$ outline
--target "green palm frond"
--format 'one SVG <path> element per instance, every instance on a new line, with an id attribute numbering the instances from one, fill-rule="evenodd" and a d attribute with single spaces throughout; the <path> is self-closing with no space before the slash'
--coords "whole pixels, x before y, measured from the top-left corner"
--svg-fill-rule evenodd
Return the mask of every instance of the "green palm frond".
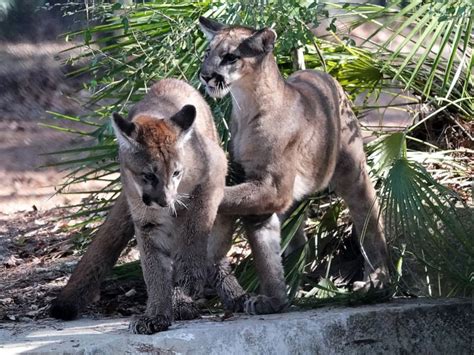
<path id="1" fill-rule="evenodd" d="M 406 250 L 437 276 L 430 279 L 436 280 L 441 276 L 450 281 L 449 287 L 455 287 L 459 290 L 470 290 L 473 286 L 472 272 L 474 265 L 474 242 L 469 231 L 474 222 L 474 214 L 461 200 L 454 192 L 437 182 L 420 162 L 426 163 L 428 158 L 433 162 L 444 162 L 446 158 L 443 154 L 436 156 L 414 152 L 407 150 L 406 135 L 402 133 L 394 133 L 380 139 L 372 144 L 370 148 L 372 152 L 369 156 L 373 169 L 383 181 L 383 186 L 381 192 L 382 203 L 385 212 L 386 232 L 396 250 Z M 465 173 L 465 166 L 461 163 L 458 167 Z"/>
<path id="2" fill-rule="evenodd" d="M 458 202 L 459 198 L 443 186 L 436 182 L 426 170 L 420 164 L 404 159 L 399 159 L 394 162 L 387 176 L 382 194 L 384 203 L 386 207 L 386 230 L 399 246 L 402 242 L 407 245 L 407 249 L 428 268 L 431 274 L 439 275 L 450 281 L 446 287 L 464 290 L 467 295 L 474 285 L 473 273 L 474 267 L 474 243 L 468 225 L 472 228 L 474 217 L 472 211 Z"/>
<path id="3" fill-rule="evenodd" d="M 384 31 L 390 35 L 382 44 L 377 44 L 376 57 L 383 58 L 384 64 L 381 71 L 393 79 L 402 82 L 405 88 L 412 90 L 430 102 L 438 102 L 442 99 L 451 101 L 470 96 L 468 100 L 462 101 L 462 107 L 465 112 L 464 118 L 471 120 L 474 115 L 473 80 L 473 38 L 474 4 L 469 0 L 450 0 L 431 2 L 416 0 L 403 7 L 403 1 L 392 1 L 387 7 L 383 7 L 366 4 L 362 6 L 354 5 L 345 7 L 348 12 L 359 16 L 358 20 L 354 21 L 353 28 L 368 22 L 378 25 L 377 29 L 367 36 L 362 46 L 374 46 L 373 40 L 376 35 Z"/>

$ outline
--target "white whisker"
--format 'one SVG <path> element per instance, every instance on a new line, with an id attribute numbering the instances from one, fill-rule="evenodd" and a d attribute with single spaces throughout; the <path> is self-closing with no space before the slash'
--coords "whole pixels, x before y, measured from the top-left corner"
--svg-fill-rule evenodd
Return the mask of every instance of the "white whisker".
<path id="1" fill-rule="evenodd" d="M 239 110 L 241 110 L 241 107 L 238 102 L 236 97 L 229 88 L 229 92 L 232 98 Z"/>
<path id="2" fill-rule="evenodd" d="M 173 202 L 169 207 L 172 213 L 176 218 L 177 214 L 175 206 L 175 202 Z"/>
<path id="3" fill-rule="evenodd" d="M 181 206 L 186 209 L 188 209 L 187 205 L 182 201 L 181 200 L 177 198 L 175 201 L 175 202 Z"/>

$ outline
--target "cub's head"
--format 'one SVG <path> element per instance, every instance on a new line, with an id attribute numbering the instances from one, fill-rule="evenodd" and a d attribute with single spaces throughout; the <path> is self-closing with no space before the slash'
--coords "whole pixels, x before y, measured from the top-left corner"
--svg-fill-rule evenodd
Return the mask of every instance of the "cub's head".
<path id="1" fill-rule="evenodd" d="M 134 189 L 145 205 L 155 208 L 166 207 L 173 211 L 176 202 L 180 202 L 177 190 L 184 173 L 185 168 L 183 164 L 184 144 L 191 134 L 196 114 L 195 106 L 187 105 L 170 118 L 161 119 L 145 114 L 138 114 L 130 121 L 115 113 L 113 114 L 112 123 L 119 145 L 122 181 L 130 189 Z"/>
<path id="2" fill-rule="evenodd" d="M 200 79 L 205 86 L 207 91 L 210 96 L 220 98 L 225 96 L 230 90 L 232 85 L 252 75 L 258 68 L 264 58 L 272 52 L 276 38 L 276 33 L 272 30 L 268 28 L 257 30 L 248 27 L 238 26 L 228 26 L 200 16 L 199 20 L 201 29 L 207 37 L 209 44 L 200 72 Z"/>

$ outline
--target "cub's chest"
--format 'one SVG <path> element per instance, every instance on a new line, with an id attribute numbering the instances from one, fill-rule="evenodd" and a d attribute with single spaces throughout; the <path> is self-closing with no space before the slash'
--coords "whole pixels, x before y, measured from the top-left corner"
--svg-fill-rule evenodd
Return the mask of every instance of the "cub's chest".
<path id="1" fill-rule="evenodd" d="M 171 216 L 168 211 L 162 210 L 151 210 L 144 214 L 143 219 L 135 221 L 135 225 L 138 230 L 137 236 L 140 238 L 145 238 L 152 241 L 155 246 L 169 250 L 175 246 L 178 218 Z"/>

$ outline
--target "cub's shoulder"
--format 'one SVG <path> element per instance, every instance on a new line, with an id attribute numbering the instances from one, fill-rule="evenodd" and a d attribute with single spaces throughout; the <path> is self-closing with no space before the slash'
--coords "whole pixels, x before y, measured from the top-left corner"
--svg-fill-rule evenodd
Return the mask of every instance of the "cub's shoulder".
<path id="1" fill-rule="evenodd" d="M 158 96 L 166 96 L 183 97 L 183 98 L 187 97 L 196 98 L 200 100 L 203 100 L 199 92 L 189 84 L 186 82 L 178 79 L 170 78 L 166 78 L 168 79 L 163 79 L 157 82 L 151 87 L 150 92 Z"/>
<path id="2" fill-rule="evenodd" d="M 301 70 L 294 73 L 288 77 L 287 82 L 291 83 L 295 83 L 304 81 L 309 82 L 317 81 L 324 82 L 329 82 L 333 83 L 337 80 L 334 78 L 329 74 L 328 73 L 317 70 Z"/>

